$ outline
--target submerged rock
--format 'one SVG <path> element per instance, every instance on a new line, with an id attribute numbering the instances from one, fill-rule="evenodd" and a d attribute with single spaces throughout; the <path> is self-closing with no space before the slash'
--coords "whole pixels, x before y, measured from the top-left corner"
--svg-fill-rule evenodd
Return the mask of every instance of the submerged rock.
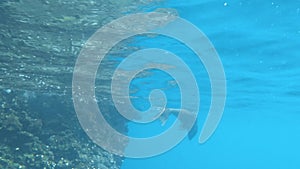
<path id="1" fill-rule="evenodd" d="M 0 0 L 0 13 L 1 17 L 0 26 L 0 90 L 1 94 L 0 101 L 1 105 L 0 114 L 0 168 L 73 168 L 106 168 L 115 169 L 120 168 L 122 158 L 111 154 L 105 151 L 91 141 L 81 128 L 76 117 L 71 98 L 71 91 L 72 73 L 76 58 L 82 46 L 89 37 L 101 26 L 125 13 L 140 10 L 141 5 L 147 5 L 146 1 L 138 0 L 120 1 L 94 0 L 13 0 Z M 108 112 L 104 115 L 122 132 L 126 132 L 126 121 L 120 118 L 113 113 Z M 101 79 L 109 80 L 109 76 L 105 72 Z M 105 105 L 109 111 L 115 111 L 110 105 Z M 110 91 L 99 91 L 106 94 Z"/>
<path id="2" fill-rule="evenodd" d="M 90 140 L 81 128 L 79 124 L 72 106 L 72 101 L 68 97 L 54 96 L 39 94 L 30 100 L 25 100 L 22 92 L 16 92 L 9 94 L 3 91 L 0 98 L 0 102 L 5 101 L 11 103 L 7 108 L 0 110 L 0 168 L 87 168 L 101 168 L 101 166 L 112 169 L 116 169 L 120 167 L 122 161 L 121 157 L 115 156 L 105 151 Z M 125 121 L 118 125 L 122 129 L 126 129 Z"/>

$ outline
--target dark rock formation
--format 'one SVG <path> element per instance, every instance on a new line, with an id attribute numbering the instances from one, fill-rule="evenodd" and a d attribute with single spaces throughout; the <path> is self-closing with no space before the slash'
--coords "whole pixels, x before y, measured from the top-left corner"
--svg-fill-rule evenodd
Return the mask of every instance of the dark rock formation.
<path id="1" fill-rule="evenodd" d="M 0 105 L 0 168 L 88 168 L 115 169 L 120 167 L 123 158 L 111 154 L 105 151 L 91 141 L 80 127 L 72 104 L 71 93 L 72 71 L 78 54 L 85 41 L 101 26 L 124 13 L 139 10 L 141 6 L 146 5 L 145 1 L 134 0 L 130 1 L 123 1 L 93 0 L 0 0 L 0 7 Z M 121 132 L 126 132 L 126 121 L 115 115 L 112 105 L 106 105 L 108 110 L 105 115 L 114 126 Z M 99 78 L 108 81 L 109 75 L 104 76 Z M 99 91 L 99 93 L 110 93 L 107 91 Z"/>

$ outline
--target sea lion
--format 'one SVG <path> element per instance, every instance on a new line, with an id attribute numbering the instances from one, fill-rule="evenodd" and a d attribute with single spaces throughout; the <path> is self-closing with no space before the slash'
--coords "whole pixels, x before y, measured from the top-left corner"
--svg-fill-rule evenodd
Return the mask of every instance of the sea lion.
<path id="1" fill-rule="evenodd" d="M 168 118 L 171 114 L 177 117 L 180 112 L 183 113 L 183 114 L 179 120 L 181 123 L 182 130 L 183 129 L 189 129 L 189 123 L 191 123 L 195 118 L 195 121 L 192 127 L 189 131 L 188 134 L 188 138 L 191 140 L 196 134 L 198 130 L 197 121 L 197 119 L 196 114 L 189 111 L 185 109 L 184 109 L 166 108 L 160 116 L 159 119 L 161 121 L 161 125 L 164 126 Z"/>

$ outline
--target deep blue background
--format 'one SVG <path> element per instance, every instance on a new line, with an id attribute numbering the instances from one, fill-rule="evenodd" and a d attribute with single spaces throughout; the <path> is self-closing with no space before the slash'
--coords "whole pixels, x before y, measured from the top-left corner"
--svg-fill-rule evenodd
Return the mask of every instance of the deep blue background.
<path id="1" fill-rule="evenodd" d="M 300 0 L 286 1 L 233 0 L 229 1 L 169 0 L 157 8 L 175 8 L 181 17 L 193 23 L 207 35 L 217 50 L 223 63 L 227 79 L 227 101 L 222 120 L 213 136 L 203 145 L 198 144 L 197 137 L 190 141 L 186 139 L 172 150 L 159 156 L 145 159 L 125 159 L 122 169 L 151 169 L 155 168 L 162 169 L 202 169 L 296 169 L 300 168 L 300 50 Z M 210 103 L 209 82 L 201 63 L 192 61 L 194 56 L 189 50 L 174 42 L 170 42 L 166 39 L 162 41 L 157 38 L 158 46 L 180 55 L 195 72 L 200 87 L 201 99 L 201 107 L 198 124 L 201 130 Z M 161 88 L 171 79 L 163 75 L 163 73 L 156 72 L 150 77 L 133 81 L 134 87 L 138 89 L 136 95 L 147 97 L 148 89 Z M 160 133 L 159 122 L 144 127 L 138 127 L 134 124 L 129 124 L 129 135 L 141 135 L 145 130 L 152 134 Z M 180 102 L 176 88 L 169 90 L 169 104 L 173 106 Z M 146 99 L 142 100 L 135 99 L 134 104 L 141 109 L 145 109 L 149 104 Z M 157 47 L 155 41 L 142 41 L 144 47 Z M 157 82 L 159 79 L 160 83 L 145 87 L 142 82 Z M 167 42 L 165 46 L 161 46 L 163 41 Z"/>

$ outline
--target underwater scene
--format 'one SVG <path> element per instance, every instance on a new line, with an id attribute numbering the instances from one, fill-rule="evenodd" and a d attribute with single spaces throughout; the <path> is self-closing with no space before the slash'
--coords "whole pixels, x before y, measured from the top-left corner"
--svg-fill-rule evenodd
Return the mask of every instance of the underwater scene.
<path id="1" fill-rule="evenodd" d="M 0 0 L 0 168 L 9 169 L 183 169 L 300 169 L 300 163 L 300 0 L 285 1 L 279 0 L 226 0 L 124 0 L 120 1 L 106 0 Z"/>

